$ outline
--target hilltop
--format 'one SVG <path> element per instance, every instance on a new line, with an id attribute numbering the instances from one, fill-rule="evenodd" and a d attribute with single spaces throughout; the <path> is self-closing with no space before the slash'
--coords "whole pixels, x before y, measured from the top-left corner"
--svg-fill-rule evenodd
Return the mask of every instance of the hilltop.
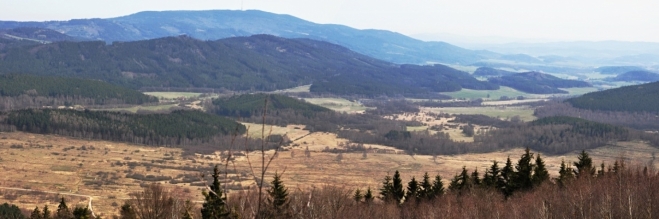
<path id="1" fill-rule="evenodd" d="M 396 63 L 425 63 L 430 62 L 453 63 L 469 63 L 488 58 L 499 57 L 497 53 L 464 49 L 444 42 L 425 42 L 394 32 L 383 30 L 361 30 L 342 25 L 330 24 L 318 24 L 288 15 L 278 14 L 255 10 L 240 11 L 224 10 L 210 10 L 206 11 L 146 11 L 120 17 L 105 19 L 78 19 L 65 21 L 28 22 L 0 21 L 0 28 L 32 27 L 47 28 L 72 36 L 90 40 L 100 40 L 110 43 L 117 41 L 134 41 L 160 38 L 170 36 L 186 35 L 203 40 L 215 40 L 224 38 L 262 34 L 266 34 L 289 38 L 307 38 L 325 41 L 341 45 L 360 53 L 380 59 Z"/>

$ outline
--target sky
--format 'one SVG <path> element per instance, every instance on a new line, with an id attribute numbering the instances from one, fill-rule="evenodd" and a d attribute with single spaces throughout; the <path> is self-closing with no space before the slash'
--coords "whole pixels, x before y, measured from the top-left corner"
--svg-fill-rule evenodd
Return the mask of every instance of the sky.
<path id="1" fill-rule="evenodd" d="M 227 9 L 232 10 L 253 9 L 282 14 L 289 14 L 315 23 L 332 24 L 340 24 L 360 29 L 381 29 L 393 31 L 408 35 L 423 34 L 451 34 L 459 36 L 526 39 L 533 39 L 549 41 L 574 41 L 578 40 L 595 41 L 611 40 L 659 42 L 659 1 L 617 0 L 478 0 L 300 0 L 135 0 L 0 0 L 0 20 L 34 21 L 55 20 L 67 20 L 77 18 L 106 18 L 122 16 L 142 11 Z"/>

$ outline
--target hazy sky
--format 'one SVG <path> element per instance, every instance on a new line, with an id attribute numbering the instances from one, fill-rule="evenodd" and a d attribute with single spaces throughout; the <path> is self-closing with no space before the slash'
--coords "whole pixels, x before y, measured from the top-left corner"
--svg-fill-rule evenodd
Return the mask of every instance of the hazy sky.
<path id="1" fill-rule="evenodd" d="M 40 21 L 47 20 L 66 20 L 74 18 L 104 18 L 121 16 L 141 11 L 230 9 L 255 9 L 282 14 L 289 14 L 312 22 L 341 24 L 361 29 L 385 29 L 405 34 L 434 33 L 448 33 L 469 36 L 495 36 L 559 40 L 591 40 L 595 41 L 608 40 L 643 41 L 659 42 L 659 1 L 615 0 L 553 0 L 549 1 L 523 0 L 344 0 L 181 0 L 51 0 L 0 0 L 0 20 Z"/>

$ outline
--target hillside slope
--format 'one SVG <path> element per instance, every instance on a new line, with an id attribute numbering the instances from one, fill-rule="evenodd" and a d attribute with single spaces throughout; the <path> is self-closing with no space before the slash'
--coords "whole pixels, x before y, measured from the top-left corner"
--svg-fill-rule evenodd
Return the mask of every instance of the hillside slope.
<path id="1" fill-rule="evenodd" d="M 477 51 L 469 50 L 441 42 L 424 42 L 395 32 L 380 30 L 360 30 L 341 25 L 327 24 L 317 24 L 288 15 L 277 14 L 254 10 L 241 11 L 223 10 L 211 10 L 207 11 L 147 11 L 115 18 L 103 19 L 79 19 L 64 21 L 30 22 L 0 21 L 0 28 L 32 27 L 49 28 L 68 35 L 93 40 L 102 40 L 107 42 L 144 40 L 185 34 L 202 40 L 215 40 L 223 38 L 261 34 L 266 34 L 289 38 L 308 38 L 325 41 L 341 45 L 360 53 L 380 59 L 396 63 L 425 63 L 430 62 L 453 63 L 471 63 L 482 59 L 496 57 L 500 55 L 486 51 Z"/>
<path id="2" fill-rule="evenodd" d="M 402 95 L 411 96 L 433 92 L 456 91 L 463 87 L 473 89 L 498 89 L 497 85 L 476 80 L 468 74 L 442 65 L 429 66 L 399 65 L 371 58 L 334 44 L 308 39 L 288 39 L 267 35 L 256 35 L 249 37 L 236 37 L 213 41 L 203 41 L 184 36 L 172 37 L 141 41 L 116 43 L 107 46 L 102 42 L 56 42 L 51 44 L 14 48 L 0 54 L 0 73 L 23 73 L 75 77 L 101 80 L 137 89 L 147 87 L 171 87 L 222 88 L 232 90 L 269 91 L 311 84 L 311 92 L 357 95 Z"/>
<path id="3" fill-rule="evenodd" d="M 659 112 L 659 82 L 654 82 L 645 84 L 631 86 L 627 86 L 618 88 L 595 92 L 585 94 L 579 97 L 569 99 L 565 101 L 577 108 L 593 110 L 612 111 L 643 112 Z"/>
<path id="4" fill-rule="evenodd" d="M 588 87 L 593 86 L 586 82 L 573 80 L 561 79 L 551 75 L 537 72 L 527 72 L 525 73 L 521 73 L 499 77 L 489 78 L 488 81 L 499 85 L 511 87 L 515 89 L 529 93 L 538 94 L 565 93 L 569 92 L 562 90 L 558 88 Z"/>

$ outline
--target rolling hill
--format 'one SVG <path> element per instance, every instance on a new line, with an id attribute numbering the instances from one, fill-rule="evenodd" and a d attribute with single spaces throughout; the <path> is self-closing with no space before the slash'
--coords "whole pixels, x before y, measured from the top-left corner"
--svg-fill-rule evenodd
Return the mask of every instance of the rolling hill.
<path id="1" fill-rule="evenodd" d="M 579 97 L 572 98 L 565 101 L 569 103 L 574 107 L 583 109 L 609 111 L 643 112 L 659 112 L 659 82 L 655 82 L 644 84 L 631 86 L 627 86 L 618 88 L 595 92 L 585 94 Z"/>
<path id="2" fill-rule="evenodd" d="M 632 71 L 626 72 L 624 73 L 616 76 L 616 77 L 609 78 L 606 80 L 611 81 L 635 81 L 650 82 L 659 81 L 659 74 L 652 72 L 644 70 L 636 70 Z"/>
<path id="3" fill-rule="evenodd" d="M 288 15 L 277 14 L 254 10 L 241 11 L 223 10 L 211 10 L 207 11 L 147 11 L 120 17 L 105 19 L 77 19 L 65 21 L 28 22 L 0 21 L 0 29 L 23 27 L 30 27 L 49 28 L 68 35 L 89 40 L 100 40 L 110 43 L 116 41 L 132 41 L 152 39 L 185 34 L 192 37 L 204 40 L 215 40 L 223 38 L 261 34 L 266 34 L 289 38 L 307 38 L 325 41 L 341 45 L 360 53 L 380 59 L 396 63 L 415 63 L 424 64 L 428 62 L 453 63 L 470 63 L 483 59 L 497 57 L 501 55 L 487 51 L 468 50 L 443 42 L 425 42 L 394 32 L 382 30 L 360 30 L 341 25 L 329 24 L 317 24 Z"/>
<path id="4" fill-rule="evenodd" d="M 288 39 L 267 35 L 257 35 L 248 37 L 236 37 L 213 41 L 204 41 L 185 36 L 171 37 L 132 42 L 119 42 L 107 45 L 103 42 L 56 42 L 48 44 L 13 48 L 0 54 L 0 73 L 23 73 L 84 78 L 100 80 L 136 89 L 148 87 L 217 88 L 247 91 L 269 91 L 311 84 L 310 92 L 346 95 L 397 95 L 412 96 L 437 92 L 456 91 L 462 88 L 477 89 L 499 89 L 497 85 L 477 80 L 467 73 L 441 65 L 428 66 L 398 65 L 369 57 L 352 51 L 344 47 L 326 42 L 307 39 Z"/>
<path id="5" fill-rule="evenodd" d="M 518 90 L 529 93 L 538 94 L 567 93 L 567 91 L 561 90 L 558 88 L 587 87 L 593 86 L 586 82 L 573 80 L 562 79 L 548 74 L 536 72 L 526 72 L 506 76 L 489 78 L 488 81 L 499 85 L 511 87 Z"/>
<path id="6" fill-rule="evenodd" d="M 493 68 L 487 67 L 479 67 L 473 74 L 474 76 L 489 77 L 498 77 L 512 75 L 516 73 L 516 72 L 507 71 Z"/>

